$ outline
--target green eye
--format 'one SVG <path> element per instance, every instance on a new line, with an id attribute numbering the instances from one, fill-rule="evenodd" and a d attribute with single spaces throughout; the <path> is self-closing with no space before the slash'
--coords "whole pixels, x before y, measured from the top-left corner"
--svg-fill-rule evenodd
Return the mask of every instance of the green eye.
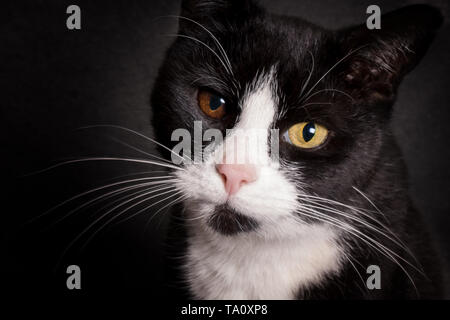
<path id="1" fill-rule="evenodd" d="M 220 96 L 205 90 L 200 90 L 198 96 L 198 103 L 201 110 L 207 115 L 212 118 L 218 119 L 222 118 L 225 114 L 225 99 Z"/>
<path id="2" fill-rule="evenodd" d="M 297 147 L 307 149 L 318 147 L 324 143 L 328 135 L 328 130 L 324 127 L 320 125 L 313 122 L 302 122 L 291 126 L 284 136 L 285 140 L 289 142 Z"/>

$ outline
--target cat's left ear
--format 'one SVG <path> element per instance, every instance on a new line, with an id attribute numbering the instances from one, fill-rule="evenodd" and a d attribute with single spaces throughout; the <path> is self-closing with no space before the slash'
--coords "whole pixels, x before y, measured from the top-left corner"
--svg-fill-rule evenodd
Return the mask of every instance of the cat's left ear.
<path id="1" fill-rule="evenodd" d="M 340 32 L 341 46 L 344 53 L 348 53 L 348 57 L 343 62 L 341 66 L 342 75 L 348 86 L 356 92 L 359 97 L 367 102 L 383 100 L 389 101 L 393 99 L 398 85 L 405 74 L 415 67 L 427 50 L 431 43 L 437 30 L 441 26 L 443 19 L 440 11 L 433 7 L 426 5 L 412 5 L 381 16 L 381 29 L 369 30 L 366 25 L 351 28 Z"/>

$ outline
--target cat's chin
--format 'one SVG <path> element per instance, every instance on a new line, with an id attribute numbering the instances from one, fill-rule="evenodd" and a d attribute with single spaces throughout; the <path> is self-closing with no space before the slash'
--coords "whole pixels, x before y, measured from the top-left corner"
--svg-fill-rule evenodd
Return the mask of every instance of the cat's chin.
<path id="1" fill-rule="evenodd" d="M 214 212 L 207 221 L 208 226 L 217 232 L 225 235 L 230 236 L 238 233 L 249 232 L 255 231 L 259 226 L 259 223 L 254 219 L 240 213 L 225 203 L 226 204 L 219 205 L 214 208 Z"/>

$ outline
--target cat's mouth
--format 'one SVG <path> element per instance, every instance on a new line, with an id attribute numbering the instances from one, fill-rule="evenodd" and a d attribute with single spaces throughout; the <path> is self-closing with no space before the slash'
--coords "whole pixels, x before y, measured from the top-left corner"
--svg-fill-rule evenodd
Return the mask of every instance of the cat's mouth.
<path id="1" fill-rule="evenodd" d="M 232 235 L 243 232 L 250 232 L 255 230 L 259 227 L 259 223 L 254 219 L 250 217 L 244 215 L 238 212 L 225 203 L 226 204 L 219 205 L 215 207 L 214 212 L 210 217 L 207 222 L 210 227 L 216 231 L 224 235 Z"/>

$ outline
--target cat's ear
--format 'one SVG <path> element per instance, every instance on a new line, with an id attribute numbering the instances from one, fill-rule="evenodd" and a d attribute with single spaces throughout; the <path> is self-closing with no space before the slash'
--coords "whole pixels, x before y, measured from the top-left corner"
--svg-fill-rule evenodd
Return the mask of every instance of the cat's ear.
<path id="1" fill-rule="evenodd" d="M 187 18 L 201 24 L 206 27 L 211 25 L 218 26 L 228 21 L 233 21 L 242 20 L 251 15 L 259 13 L 262 9 L 251 0 L 182 0 L 179 23 L 179 27 L 181 31 L 196 27 Z"/>
<path id="2" fill-rule="evenodd" d="M 416 66 L 427 50 L 437 30 L 441 26 L 443 18 L 439 10 L 427 5 L 412 5 L 381 16 L 381 29 L 370 30 L 364 25 L 341 31 L 342 48 L 344 53 L 348 53 L 348 56 L 342 64 L 342 76 L 348 86 L 356 92 L 358 97 L 367 101 L 376 100 L 392 100 L 399 84 L 404 75 Z"/>

